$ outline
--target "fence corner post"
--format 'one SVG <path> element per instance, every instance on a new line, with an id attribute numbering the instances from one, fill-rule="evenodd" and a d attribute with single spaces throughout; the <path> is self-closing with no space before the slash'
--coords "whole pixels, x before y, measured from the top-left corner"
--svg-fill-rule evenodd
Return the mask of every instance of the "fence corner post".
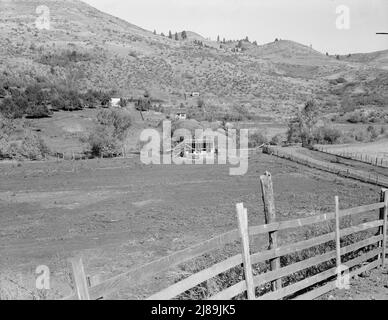
<path id="1" fill-rule="evenodd" d="M 337 274 L 338 280 L 340 279 L 341 275 L 341 264 L 342 266 L 341 257 L 341 250 L 340 237 L 341 239 L 340 230 L 340 216 L 339 201 L 339 197 L 335 195 L 335 232 L 336 252 L 336 260 Z"/>
<path id="2" fill-rule="evenodd" d="M 90 300 L 90 296 L 89 295 L 87 279 L 85 274 L 84 267 L 82 262 L 82 258 L 79 256 L 69 259 L 71 263 L 72 266 L 73 276 L 75 284 L 76 293 L 79 300 Z"/>
<path id="3" fill-rule="evenodd" d="M 382 266 L 384 269 L 386 261 L 386 256 L 387 236 L 387 229 L 388 201 L 388 189 L 382 189 L 381 192 L 381 202 L 384 202 L 384 206 L 385 207 L 380 210 L 380 220 L 383 220 L 383 225 L 381 228 L 381 233 L 383 234 L 382 249 Z"/>
<path id="4" fill-rule="evenodd" d="M 240 203 L 236 205 L 238 224 L 241 238 L 242 246 L 242 252 L 244 271 L 247 288 L 247 294 L 248 300 L 255 300 L 256 296 L 255 295 L 255 290 L 253 276 L 252 265 L 250 257 L 249 233 L 248 224 L 248 220 L 247 209 L 244 208 L 243 203 Z"/>
<path id="5" fill-rule="evenodd" d="M 260 176 L 261 187 L 262 193 L 262 197 L 264 205 L 265 223 L 268 224 L 276 222 L 276 214 L 274 197 L 272 177 L 270 173 L 266 171 L 265 175 Z M 277 231 L 269 232 L 269 249 L 276 249 L 278 245 L 277 236 Z M 280 258 L 276 258 L 271 261 L 271 271 L 274 271 L 280 268 Z M 272 291 L 275 291 L 281 289 L 282 285 L 281 279 L 277 279 L 276 281 L 272 282 L 271 287 L 272 285 Z"/>

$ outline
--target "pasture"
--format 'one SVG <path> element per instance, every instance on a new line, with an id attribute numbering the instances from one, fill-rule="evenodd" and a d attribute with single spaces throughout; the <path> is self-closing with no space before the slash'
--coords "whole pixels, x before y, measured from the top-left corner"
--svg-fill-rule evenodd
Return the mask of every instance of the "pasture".
<path id="1" fill-rule="evenodd" d="M 48 265 L 51 272 L 52 289 L 48 294 L 49 299 L 62 297 L 71 293 L 70 270 L 67 259 L 77 253 L 82 253 L 89 275 L 97 274 L 107 278 L 154 260 L 236 228 L 235 203 L 243 202 L 250 213 L 250 224 L 264 224 L 264 219 L 259 180 L 259 176 L 268 170 L 273 176 L 278 220 L 285 220 L 333 210 L 335 194 L 340 196 L 343 207 L 352 207 L 375 202 L 378 198 L 379 188 L 314 170 L 288 161 L 261 154 L 251 154 L 249 161 L 249 171 L 245 176 L 229 177 L 229 167 L 220 165 L 191 165 L 179 166 L 158 165 L 144 166 L 137 158 L 131 159 L 99 160 L 8 164 L 0 163 L 0 257 L 0 266 L 3 296 L 17 298 L 24 297 L 29 299 L 39 295 L 35 288 L 35 270 L 38 265 Z M 141 299 L 173 282 L 186 270 L 178 269 L 150 281 L 128 287 L 116 294 L 116 298 Z"/>
<path id="2" fill-rule="evenodd" d="M 365 157 L 384 159 L 384 161 L 388 160 L 388 139 L 379 140 L 374 142 L 362 143 L 355 143 L 336 145 L 331 145 L 323 146 L 324 150 L 326 150 L 330 153 L 337 154 L 345 153 L 350 154 L 356 154 L 358 159 L 362 155 Z"/>

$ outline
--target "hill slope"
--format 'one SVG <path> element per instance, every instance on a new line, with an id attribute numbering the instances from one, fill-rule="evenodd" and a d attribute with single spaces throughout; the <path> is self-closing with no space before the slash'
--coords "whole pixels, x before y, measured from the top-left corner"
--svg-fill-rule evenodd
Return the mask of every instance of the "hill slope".
<path id="1" fill-rule="evenodd" d="M 28 0 L 0 0 L 0 26 L 2 31 L 0 37 L 0 82 L 7 82 L 20 87 L 34 81 L 46 81 L 50 83 L 60 83 L 79 89 L 115 89 L 119 95 L 136 96 L 147 90 L 154 96 L 173 104 L 184 102 L 183 93 L 189 91 L 199 91 L 209 110 L 232 111 L 243 106 L 244 112 L 279 117 L 288 115 L 310 98 L 317 99 L 326 111 L 339 110 L 344 97 L 334 92 L 330 80 L 343 76 L 356 83 L 360 78 L 365 79 L 363 86 L 367 88 L 387 74 L 382 69 L 376 77 L 376 70 L 362 61 L 338 61 L 301 44 L 283 40 L 258 47 L 248 42 L 243 42 L 243 53 L 234 53 L 229 50 L 237 44 L 224 45 L 217 42 L 204 41 L 202 37 L 192 32 L 188 32 L 188 39 L 178 41 L 157 35 L 122 20 L 101 12 L 78 0 Z M 50 10 L 51 23 L 50 30 L 38 30 L 34 24 L 37 18 L 36 7 L 46 5 Z M 356 87 L 348 88 L 346 95 L 351 96 Z M 203 41 L 203 45 L 192 41 Z"/>

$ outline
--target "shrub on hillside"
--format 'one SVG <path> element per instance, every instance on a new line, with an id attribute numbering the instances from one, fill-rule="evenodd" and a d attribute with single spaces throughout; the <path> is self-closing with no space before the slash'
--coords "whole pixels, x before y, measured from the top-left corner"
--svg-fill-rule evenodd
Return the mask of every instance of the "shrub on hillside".
<path id="1" fill-rule="evenodd" d="M 23 139 L 19 151 L 20 156 L 21 156 L 27 159 L 34 160 L 40 160 L 44 158 L 45 156 L 49 154 L 49 150 L 43 139 L 39 136 L 34 134 L 29 134 L 31 135 L 26 135 Z"/>
<path id="2" fill-rule="evenodd" d="M 76 50 L 70 51 L 71 50 L 67 50 L 59 53 L 51 53 L 44 55 L 42 55 L 38 61 L 40 63 L 56 67 L 54 66 L 66 67 L 70 64 L 80 62 L 88 61 L 92 60 L 90 54 L 77 52 Z"/>
<path id="3" fill-rule="evenodd" d="M 302 142 L 302 145 L 307 147 L 311 146 L 314 142 L 314 131 L 316 128 L 318 120 L 318 112 L 319 108 L 315 101 L 311 100 L 305 104 L 302 110 L 298 111 L 294 117 L 289 120 L 288 124 L 287 141 L 290 143 L 297 143 Z"/>
<path id="4" fill-rule="evenodd" d="M 118 154 L 120 149 L 120 142 L 114 134 L 115 130 L 113 126 L 108 126 L 98 125 L 91 134 L 87 137 L 86 141 L 90 147 L 91 156 L 98 157 L 102 155 L 110 157 L 114 156 Z"/>
<path id="5" fill-rule="evenodd" d="M 132 122 L 130 116 L 126 111 L 119 109 L 104 109 L 99 112 L 97 116 L 98 124 L 90 134 L 86 138 L 82 138 L 81 141 L 86 143 L 89 145 L 91 156 L 98 157 L 102 155 L 112 157 L 120 154 L 122 145 L 127 132 L 130 127 Z"/>
<path id="6" fill-rule="evenodd" d="M 364 113 L 358 110 L 356 111 L 354 111 L 348 114 L 347 119 L 348 122 L 353 123 L 366 123 L 368 122 L 368 118 L 367 117 Z"/>
<path id="7" fill-rule="evenodd" d="M 250 148 L 255 148 L 260 146 L 268 142 L 268 141 L 267 137 L 261 132 L 257 131 L 249 135 L 249 139 L 248 146 Z"/>
<path id="8" fill-rule="evenodd" d="M 106 110 L 102 110 L 98 113 L 97 118 L 98 122 L 104 126 L 110 126 L 114 128 L 113 135 L 120 140 L 124 138 L 125 134 L 130 127 L 132 122 L 130 115 L 124 110 L 116 109 L 112 110 L 107 108 Z"/>
<path id="9" fill-rule="evenodd" d="M 4 136 L 0 138 L 0 159 L 12 159 L 21 160 L 25 159 L 32 160 L 40 160 L 44 159 L 46 155 L 50 153 L 49 149 L 42 138 L 38 135 L 29 133 L 25 135 L 21 141 L 15 142 L 11 142 L 9 136 L 4 135 Z"/>
<path id="10" fill-rule="evenodd" d="M 273 145 L 281 145 L 285 142 L 285 138 L 284 138 L 283 134 L 278 134 L 274 136 L 273 136 L 270 141 L 270 144 Z"/>
<path id="11" fill-rule="evenodd" d="M 334 144 L 339 142 L 341 137 L 342 137 L 342 132 L 339 130 L 335 128 L 327 126 L 323 126 L 316 129 L 314 133 L 314 142 L 318 144 Z"/>

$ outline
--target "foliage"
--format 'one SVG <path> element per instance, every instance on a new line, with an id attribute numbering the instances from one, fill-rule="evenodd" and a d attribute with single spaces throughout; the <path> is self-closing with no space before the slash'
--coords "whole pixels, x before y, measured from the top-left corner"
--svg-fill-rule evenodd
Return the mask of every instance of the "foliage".
<path id="1" fill-rule="evenodd" d="M 113 127 L 114 131 L 113 132 L 114 136 L 120 139 L 123 139 L 125 134 L 131 125 L 131 117 L 126 111 L 122 110 L 117 110 L 105 109 L 107 110 L 102 110 L 97 114 L 97 119 L 100 124 L 104 126 Z"/>
<path id="2" fill-rule="evenodd" d="M 120 154 L 122 143 L 125 138 L 127 132 L 131 125 L 131 119 L 128 113 L 123 110 L 117 109 L 112 110 L 110 109 L 104 109 L 99 112 L 97 116 L 98 123 L 96 127 L 83 142 L 85 142 L 89 145 L 91 154 L 93 156 L 100 156 L 102 155 L 112 157 Z"/>
<path id="3" fill-rule="evenodd" d="M 93 108 L 99 106 L 108 106 L 112 92 L 106 92 L 90 90 L 84 93 L 74 90 L 67 89 L 63 86 L 57 86 L 53 85 L 47 86 L 35 83 L 35 84 L 28 86 L 24 89 L 8 89 L 10 94 L 0 103 L 0 113 L 4 116 L 15 119 L 25 116 L 31 118 L 41 118 L 51 116 L 52 110 L 56 111 L 60 110 L 69 111 L 81 110 L 86 106 Z"/>
<path id="4" fill-rule="evenodd" d="M 114 132 L 114 127 L 110 126 L 98 125 L 94 130 L 88 137 L 86 141 L 89 144 L 90 148 L 91 155 L 96 157 L 103 155 L 110 157 L 116 155 L 119 149 L 120 145 L 119 140 L 115 137 Z"/>
<path id="5" fill-rule="evenodd" d="M 87 53 L 81 53 L 74 50 L 73 51 L 69 50 L 68 50 L 58 53 L 51 53 L 41 56 L 39 60 L 39 63 L 45 64 L 51 66 L 67 67 L 70 64 L 79 62 L 83 62 L 91 60 L 91 56 Z"/>
<path id="6" fill-rule="evenodd" d="M 255 148 L 260 146 L 263 144 L 268 142 L 268 140 L 264 134 L 261 132 L 257 131 L 249 135 L 249 140 L 248 144 L 249 148 Z"/>
<path id="7" fill-rule="evenodd" d="M 25 131 L 23 136 L 21 140 L 15 141 L 11 141 L 12 134 L 15 130 L 14 124 L 5 124 L 4 126 L 4 121 L 1 121 L 0 124 L 0 159 L 14 159 L 21 160 L 25 159 L 32 160 L 41 160 L 50 153 L 49 149 L 42 138 L 38 135 L 28 131 Z"/>
<path id="8" fill-rule="evenodd" d="M 281 145 L 283 144 L 285 139 L 284 138 L 283 134 L 278 134 L 274 136 L 273 136 L 270 141 L 270 144 L 273 145 Z"/>
<path id="9" fill-rule="evenodd" d="M 296 116 L 290 120 L 288 126 L 289 128 L 287 136 L 288 136 L 288 142 L 302 142 L 302 146 L 311 146 L 314 141 L 314 131 L 318 121 L 318 108 L 316 104 L 313 100 L 307 102 L 302 110 L 298 112 Z"/>
<path id="10" fill-rule="evenodd" d="M 342 132 L 339 130 L 335 128 L 327 126 L 323 126 L 318 128 L 314 131 L 313 138 L 314 143 L 321 144 L 334 144 L 339 142 L 341 137 L 342 137 Z"/>

